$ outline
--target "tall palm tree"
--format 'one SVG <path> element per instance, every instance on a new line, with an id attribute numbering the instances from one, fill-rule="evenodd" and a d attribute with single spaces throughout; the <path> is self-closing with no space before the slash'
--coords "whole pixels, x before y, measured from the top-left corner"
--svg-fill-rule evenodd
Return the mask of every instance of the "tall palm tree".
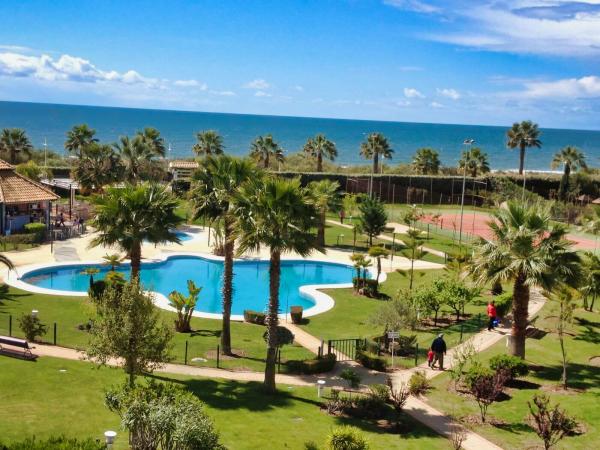
<path id="1" fill-rule="evenodd" d="M 587 167 L 585 156 L 578 148 L 571 146 L 566 146 L 555 154 L 551 164 L 551 168 L 555 169 L 563 165 L 564 169 L 559 188 L 559 198 L 565 201 L 570 187 L 570 175 L 571 171 L 576 171 L 580 168 L 585 170 Z"/>
<path id="2" fill-rule="evenodd" d="M 317 242 L 319 246 L 325 247 L 325 236 L 326 216 L 329 211 L 336 212 L 341 208 L 341 197 L 339 192 L 340 186 L 338 182 L 327 179 L 311 182 L 308 186 L 308 196 L 313 203 L 318 215 L 317 236 Z"/>
<path id="3" fill-rule="evenodd" d="M 581 266 L 580 256 L 571 248 L 571 244 L 566 238 L 566 230 L 563 226 L 552 223 L 549 211 L 536 208 L 529 208 L 516 202 L 510 201 L 505 209 L 497 210 L 489 224 L 493 239 L 488 241 L 481 239 L 468 268 L 470 274 L 479 285 L 498 282 L 513 282 L 513 299 L 512 310 L 513 318 L 511 346 L 510 351 L 512 355 L 525 357 L 525 343 L 530 293 L 531 287 L 539 287 L 548 292 L 559 283 L 575 284 L 579 281 Z"/>
<path id="4" fill-rule="evenodd" d="M 390 146 L 385 136 L 381 133 L 370 133 L 367 138 L 366 141 L 361 144 L 360 151 L 360 155 L 366 159 L 373 159 L 373 173 L 378 173 L 379 167 L 379 158 L 381 157 L 385 159 L 391 159 L 394 151 Z"/>
<path id="5" fill-rule="evenodd" d="M 256 251 L 263 245 L 269 248 L 270 255 L 269 278 L 269 300 L 267 324 L 267 353 L 264 383 L 265 390 L 270 393 L 275 393 L 275 367 L 278 342 L 277 332 L 281 267 L 281 255 L 290 251 L 305 257 L 318 247 L 311 229 L 316 225 L 314 208 L 302 188 L 298 179 L 287 179 L 267 178 L 263 180 L 252 180 L 241 187 L 235 198 L 237 220 L 236 233 L 239 238 L 238 254 L 242 254 L 247 251 Z"/>
<path id="6" fill-rule="evenodd" d="M 74 162 L 72 170 L 72 176 L 85 191 L 98 193 L 103 191 L 103 187 L 119 180 L 122 169 L 119 157 L 110 145 L 93 142 L 86 146 L 82 156 Z"/>
<path id="7" fill-rule="evenodd" d="M 118 143 L 112 145 L 119 156 L 123 167 L 123 174 L 124 180 L 130 183 L 135 184 L 142 180 L 147 179 L 152 172 L 156 163 L 155 158 L 156 154 L 151 146 L 148 145 L 142 137 L 138 135 L 132 139 L 127 136 L 121 136 Z"/>
<path id="8" fill-rule="evenodd" d="M 10 164 L 14 164 L 17 163 L 19 158 L 23 155 L 30 159 L 33 147 L 24 130 L 17 128 L 4 128 L 0 135 L 0 152 L 8 155 Z"/>
<path id="9" fill-rule="evenodd" d="M 219 155 L 224 153 L 224 148 L 223 139 L 217 131 L 213 130 L 209 130 L 196 133 L 197 143 L 191 148 L 197 155 L 202 156 Z"/>
<path id="10" fill-rule="evenodd" d="M 179 243 L 179 239 L 173 230 L 184 221 L 174 212 L 179 204 L 176 198 L 166 190 L 164 186 L 146 183 L 134 186 L 129 184 L 122 188 L 109 188 L 104 195 L 97 197 L 96 202 L 96 211 L 93 223 L 99 234 L 91 242 L 91 246 L 103 245 L 108 246 L 116 245 L 128 255 L 131 261 L 131 280 L 139 278 L 142 255 L 142 243 L 146 241 L 155 244 L 171 242 Z"/>
<path id="11" fill-rule="evenodd" d="M 196 218 L 201 217 L 207 217 L 212 221 L 219 219 L 223 219 L 224 259 L 222 293 L 223 318 L 222 322 L 221 345 L 222 351 L 227 355 L 231 355 L 231 330 L 230 321 L 232 305 L 233 287 L 233 264 L 235 240 L 234 231 L 236 216 L 233 210 L 233 197 L 243 183 L 252 178 L 260 177 L 260 173 L 254 164 L 249 160 L 236 158 L 226 155 L 221 155 L 217 157 L 209 156 L 203 160 L 199 169 L 193 176 L 193 187 L 191 193 L 191 198 L 195 208 L 194 214 Z"/>
<path id="12" fill-rule="evenodd" d="M 511 128 L 507 132 L 507 146 L 511 149 L 519 148 L 520 153 L 519 174 L 523 174 L 526 149 L 532 147 L 541 148 L 542 142 L 538 139 L 541 133 L 537 125 L 531 121 L 527 120 L 520 123 L 514 123 Z"/>
<path id="13" fill-rule="evenodd" d="M 308 155 L 316 159 L 317 164 L 316 169 L 317 172 L 323 172 L 323 158 L 325 158 L 334 161 L 338 154 L 335 143 L 329 140 L 322 134 L 319 134 L 313 138 L 309 138 L 304 146 L 303 151 Z"/>
<path id="14" fill-rule="evenodd" d="M 265 169 L 269 168 L 271 158 L 273 158 L 279 162 L 284 162 L 284 152 L 278 143 L 275 142 L 271 134 L 264 136 L 259 136 L 251 145 L 250 156 L 258 162 L 262 162 Z"/>
<path id="15" fill-rule="evenodd" d="M 462 171 L 466 168 L 468 175 L 474 178 L 478 176 L 478 174 L 488 173 L 490 170 L 487 153 L 483 152 L 478 146 L 462 152 L 462 156 L 458 163 L 458 168 Z"/>
<path id="16" fill-rule="evenodd" d="M 156 129 L 151 127 L 147 127 L 142 131 L 138 131 L 136 134 L 136 139 L 140 140 L 143 144 L 147 146 L 152 154 L 158 157 L 165 157 L 165 145 L 164 138 L 160 137 L 160 132 Z"/>
<path id="17" fill-rule="evenodd" d="M 79 125 L 75 125 L 71 130 L 67 132 L 67 139 L 64 145 L 65 149 L 79 158 L 81 158 L 86 148 L 91 144 L 99 141 L 94 137 L 96 132 L 93 128 L 92 130 L 87 124 L 81 124 Z"/>
<path id="18" fill-rule="evenodd" d="M 437 174 L 439 170 L 441 164 L 439 158 L 439 153 L 435 150 L 431 148 L 422 148 L 418 149 L 413 158 L 412 166 L 415 173 L 422 174 Z"/>

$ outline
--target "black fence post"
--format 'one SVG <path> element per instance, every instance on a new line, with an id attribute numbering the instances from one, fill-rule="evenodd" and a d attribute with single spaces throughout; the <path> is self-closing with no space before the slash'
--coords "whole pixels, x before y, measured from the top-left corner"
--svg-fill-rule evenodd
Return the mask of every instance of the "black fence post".
<path id="1" fill-rule="evenodd" d="M 331 344 L 332 344 L 331 340 L 328 340 L 328 354 L 331 354 Z"/>
<path id="2" fill-rule="evenodd" d="M 188 353 L 188 342 L 186 339 L 185 344 L 184 362 L 184 365 L 187 365 Z"/>
<path id="3" fill-rule="evenodd" d="M 13 336 L 12 335 L 12 315 L 9 315 L 9 337 Z"/>
<path id="4" fill-rule="evenodd" d="M 217 345 L 217 368 L 220 368 L 220 347 L 221 346 Z"/>
<path id="5" fill-rule="evenodd" d="M 57 324 L 58 323 L 54 322 L 53 329 L 53 345 L 56 346 L 57 344 Z"/>
<path id="6" fill-rule="evenodd" d="M 419 365 L 418 364 L 418 358 L 419 346 L 417 342 L 415 350 L 415 366 Z"/>

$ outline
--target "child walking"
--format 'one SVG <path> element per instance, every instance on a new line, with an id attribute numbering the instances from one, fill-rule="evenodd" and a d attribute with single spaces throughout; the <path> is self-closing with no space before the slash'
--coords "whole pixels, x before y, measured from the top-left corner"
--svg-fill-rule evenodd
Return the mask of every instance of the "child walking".
<path id="1" fill-rule="evenodd" d="M 428 363 L 428 365 L 431 369 L 432 365 L 434 356 L 434 353 L 432 349 L 430 348 L 427 355 Z"/>

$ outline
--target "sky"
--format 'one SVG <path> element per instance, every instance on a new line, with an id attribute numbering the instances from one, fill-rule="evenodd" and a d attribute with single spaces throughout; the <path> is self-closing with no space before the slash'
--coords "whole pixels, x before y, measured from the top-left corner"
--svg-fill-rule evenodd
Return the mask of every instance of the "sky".
<path id="1" fill-rule="evenodd" d="M 0 3 L 0 100 L 301 116 L 420 122 L 504 125 L 531 118 L 543 127 L 600 129 L 600 0 L 565 1 L 557 0 L 474 1 L 426 0 L 184 0 L 154 1 L 90 0 L 86 1 L 4 0 Z"/>

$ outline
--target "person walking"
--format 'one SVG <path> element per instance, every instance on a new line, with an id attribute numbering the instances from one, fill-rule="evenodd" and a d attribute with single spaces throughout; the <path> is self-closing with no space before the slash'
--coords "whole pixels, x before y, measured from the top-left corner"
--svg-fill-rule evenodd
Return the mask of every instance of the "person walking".
<path id="1" fill-rule="evenodd" d="M 497 317 L 497 313 L 495 305 L 495 303 L 493 300 L 488 303 L 487 308 L 487 313 L 489 321 L 488 324 L 488 331 L 492 331 L 494 329 L 496 322 Z"/>
<path id="2" fill-rule="evenodd" d="M 431 349 L 434 353 L 434 357 L 430 367 L 434 370 L 436 362 L 439 362 L 439 369 L 444 371 L 444 355 L 446 354 L 447 348 L 446 344 L 443 338 L 443 333 L 440 333 L 437 338 L 434 339 L 431 345 Z"/>

